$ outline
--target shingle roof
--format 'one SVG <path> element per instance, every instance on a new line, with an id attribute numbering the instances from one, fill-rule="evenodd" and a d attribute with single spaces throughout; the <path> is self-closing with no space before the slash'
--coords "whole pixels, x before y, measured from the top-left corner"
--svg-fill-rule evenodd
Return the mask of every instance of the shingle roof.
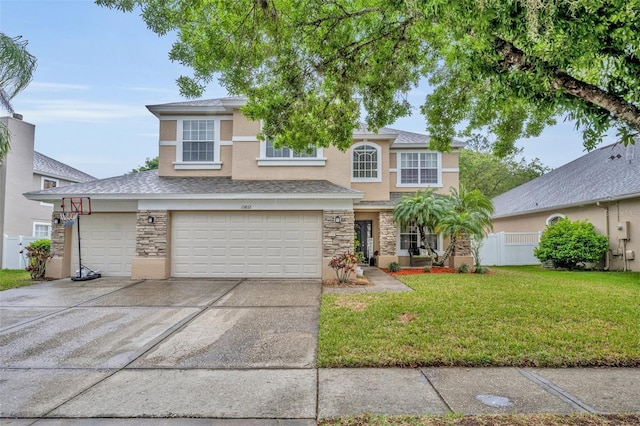
<path id="1" fill-rule="evenodd" d="M 249 181 L 233 180 L 229 177 L 159 177 L 157 170 L 142 172 L 61 187 L 27 193 L 29 198 L 40 199 L 47 196 L 57 200 L 63 196 L 88 196 L 100 198 L 136 199 L 140 198 L 207 199 L 242 197 L 253 197 L 267 195 L 271 196 L 280 195 L 284 198 L 348 198 L 357 199 L 363 197 L 361 192 L 340 186 L 325 180 L 263 180 L 253 180 Z"/>
<path id="2" fill-rule="evenodd" d="M 360 201 L 356 204 L 354 204 L 354 207 L 367 208 L 394 208 L 400 201 L 404 195 L 410 195 L 413 193 L 401 192 L 390 192 L 390 199 L 386 201 Z"/>
<path id="3" fill-rule="evenodd" d="M 635 145 L 624 146 L 620 144 L 610 145 L 593 151 L 569 163 L 494 198 L 495 217 L 501 217 L 565 207 L 636 196 L 640 196 L 640 148 L 637 141 Z"/>
<path id="4" fill-rule="evenodd" d="M 96 178 L 76 169 L 42 154 L 38 152 L 34 151 L 33 169 L 35 173 L 63 179 L 73 182 L 86 182 L 96 180 Z"/>
<path id="5" fill-rule="evenodd" d="M 412 144 L 429 145 L 431 139 L 429 135 L 401 130 L 388 127 L 383 127 L 378 130 L 378 132 L 374 132 L 370 131 L 365 123 L 361 123 L 360 127 L 354 131 L 354 134 L 364 134 L 371 133 L 381 135 L 388 135 L 392 136 L 397 135 L 393 145 Z M 465 146 L 465 143 L 460 141 L 454 140 L 451 145 L 455 147 Z"/>

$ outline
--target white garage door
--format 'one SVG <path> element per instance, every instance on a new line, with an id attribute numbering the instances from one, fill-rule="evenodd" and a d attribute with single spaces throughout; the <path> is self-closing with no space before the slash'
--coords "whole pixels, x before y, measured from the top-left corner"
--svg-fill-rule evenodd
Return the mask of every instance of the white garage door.
<path id="1" fill-rule="evenodd" d="M 82 253 L 82 263 L 87 267 L 101 272 L 103 276 L 131 276 L 131 265 L 132 259 L 135 255 L 136 241 L 136 213 L 94 213 L 90 215 L 82 216 L 80 220 Z M 73 276 L 78 268 L 78 252 L 77 223 L 73 228 L 72 251 L 72 259 L 71 270 Z"/>
<path id="2" fill-rule="evenodd" d="M 234 277 L 321 277 L 322 221 L 320 212 L 239 212 L 175 212 L 172 217 L 172 275 L 178 277 L 200 276 L 205 277 L 227 276 Z"/>

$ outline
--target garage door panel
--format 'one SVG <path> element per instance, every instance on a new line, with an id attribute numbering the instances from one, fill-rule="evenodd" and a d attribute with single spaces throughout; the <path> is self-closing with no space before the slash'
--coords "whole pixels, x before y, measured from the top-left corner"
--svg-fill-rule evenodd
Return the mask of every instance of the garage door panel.
<path id="1" fill-rule="evenodd" d="M 96 213 L 80 217 L 82 255 L 82 264 L 94 270 L 99 270 L 103 276 L 131 276 L 131 260 L 135 256 L 136 236 L 136 213 Z M 73 274 L 78 268 L 77 226 L 73 226 L 72 261 L 71 268 Z"/>
<path id="2" fill-rule="evenodd" d="M 322 222 L 320 212 L 174 212 L 172 219 L 173 246 L 172 251 L 172 275 L 177 276 L 221 276 L 320 277 L 322 234 L 321 230 Z M 187 266 L 195 262 L 199 263 L 196 271 Z M 205 239 L 193 237 L 205 233 L 209 236 Z M 202 259 L 207 259 L 204 268 L 200 263 Z"/>

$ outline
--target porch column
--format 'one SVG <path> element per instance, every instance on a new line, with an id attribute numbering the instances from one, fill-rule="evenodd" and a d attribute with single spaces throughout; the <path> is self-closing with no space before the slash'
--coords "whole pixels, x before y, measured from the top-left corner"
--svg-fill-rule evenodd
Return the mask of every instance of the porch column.
<path id="1" fill-rule="evenodd" d="M 354 252 L 354 210 L 325 210 L 323 213 L 323 252 L 322 279 L 329 279 L 335 278 L 335 271 L 331 269 L 328 265 L 334 255 Z M 339 217 L 339 222 L 336 222 L 336 217 Z"/>
<path id="2" fill-rule="evenodd" d="M 60 216 L 60 212 L 53 212 L 51 224 L 51 241 L 50 252 L 53 257 L 47 260 L 45 275 L 47 278 L 56 279 L 66 278 L 71 276 L 71 252 L 72 226 L 65 227 L 61 220 L 57 224 L 53 221 Z"/>
<path id="3" fill-rule="evenodd" d="M 393 220 L 393 211 L 381 211 L 379 214 L 379 228 L 380 234 L 378 263 L 378 267 L 387 267 L 392 262 L 398 262 L 398 257 L 396 252 L 397 240 L 397 227 Z"/>
<path id="4" fill-rule="evenodd" d="M 169 211 L 163 210 L 142 210 L 137 212 L 136 237 L 136 256 L 132 261 L 132 279 L 164 279 L 170 277 L 169 235 L 170 221 Z"/>

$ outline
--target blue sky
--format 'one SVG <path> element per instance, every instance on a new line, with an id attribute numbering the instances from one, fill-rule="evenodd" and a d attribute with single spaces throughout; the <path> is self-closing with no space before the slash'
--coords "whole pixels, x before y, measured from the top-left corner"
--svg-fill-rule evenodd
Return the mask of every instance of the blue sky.
<path id="1" fill-rule="evenodd" d="M 24 116 L 24 120 L 36 125 L 36 150 L 99 178 L 121 175 L 144 163 L 145 159 L 156 156 L 158 148 L 158 121 L 144 105 L 182 101 L 174 81 L 182 74 L 190 75 L 190 70 L 167 59 L 174 36 L 159 37 L 148 29 L 137 13 L 125 13 L 96 6 L 91 0 L 0 0 L 0 30 L 11 37 L 20 35 L 29 42 L 28 49 L 39 61 L 33 82 L 13 100 L 14 109 Z M 556 168 L 584 154 L 581 135 L 570 122 L 547 129 L 539 138 L 519 141 L 527 159 L 540 158 L 545 165 Z M 412 116 L 399 120 L 390 126 L 409 131 L 424 132 L 424 120 L 418 111 L 428 88 L 420 87 L 408 95 L 415 110 Z M 207 89 L 204 98 L 226 97 L 226 90 L 214 84 Z"/>

